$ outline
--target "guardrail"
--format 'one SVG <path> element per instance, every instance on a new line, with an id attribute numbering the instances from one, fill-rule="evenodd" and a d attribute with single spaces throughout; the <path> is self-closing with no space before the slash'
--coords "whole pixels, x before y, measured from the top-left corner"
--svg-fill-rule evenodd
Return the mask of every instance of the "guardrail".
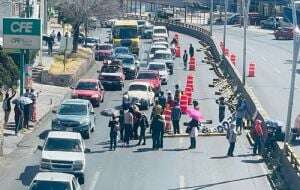
<path id="1" fill-rule="evenodd" d="M 202 27 L 164 19 L 150 19 L 147 17 L 141 17 L 137 15 L 128 15 L 124 18 L 139 19 L 144 19 L 156 25 L 162 25 L 166 26 L 169 30 L 174 31 L 188 35 L 196 38 L 202 43 L 207 45 L 208 49 L 211 53 L 215 60 L 219 61 L 219 67 L 222 71 L 225 76 L 231 78 L 234 84 L 238 87 L 238 91 L 245 97 L 249 106 L 250 115 L 253 116 L 249 119 L 253 122 L 255 119 L 259 119 L 263 121 L 269 117 L 265 110 L 263 108 L 259 101 L 255 95 L 251 87 L 242 84 L 242 80 L 239 74 L 237 69 L 231 63 L 228 57 L 221 59 L 221 50 L 216 44 L 214 40 L 210 35 L 210 32 Z M 299 160 L 289 145 L 286 153 L 285 153 L 290 163 L 296 171 L 299 177 L 300 175 L 300 162 Z"/>

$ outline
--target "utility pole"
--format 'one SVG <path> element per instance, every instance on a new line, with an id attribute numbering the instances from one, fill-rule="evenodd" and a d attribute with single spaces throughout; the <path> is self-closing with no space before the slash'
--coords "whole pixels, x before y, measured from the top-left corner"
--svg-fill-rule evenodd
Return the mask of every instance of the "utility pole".
<path id="1" fill-rule="evenodd" d="M 142 4 L 141 0 L 139 2 L 140 7 L 139 5 L 139 8 L 140 12 L 139 13 L 141 17 L 142 15 Z"/>
<path id="2" fill-rule="evenodd" d="M 291 0 L 292 11 L 293 21 L 294 32 L 293 35 L 293 54 L 292 67 L 292 71 L 290 85 L 290 90 L 288 106 L 287 119 L 285 134 L 284 147 L 284 152 L 286 152 L 288 143 L 290 139 L 291 122 L 293 107 L 294 96 L 295 84 L 296 71 L 297 65 L 297 61 L 299 52 L 300 36 L 300 32 L 299 28 L 297 24 L 297 18 L 295 5 L 294 0 Z"/>
<path id="3" fill-rule="evenodd" d="M 244 86 L 246 82 L 246 52 L 247 38 L 246 40 L 247 35 L 248 19 L 248 14 L 251 0 L 248 0 L 246 5 L 246 0 L 244 0 L 243 7 L 244 23 L 243 22 L 244 27 L 244 31 L 243 44 L 243 70 L 242 81 Z"/>
<path id="4" fill-rule="evenodd" d="M 225 51 L 226 45 L 226 37 L 227 23 L 227 14 L 228 4 L 228 0 L 225 0 L 225 5 L 224 9 L 225 13 L 224 28 L 223 39 L 224 49 Z M 225 58 L 224 51 L 223 52 L 223 58 Z"/>
<path id="5" fill-rule="evenodd" d="M 213 33 L 213 0 L 210 0 L 210 34 L 212 37 Z"/>
<path id="6" fill-rule="evenodd" d="M 186 6 L 184 9 L 184 23 L 186 24 L 187 10 Z"/>

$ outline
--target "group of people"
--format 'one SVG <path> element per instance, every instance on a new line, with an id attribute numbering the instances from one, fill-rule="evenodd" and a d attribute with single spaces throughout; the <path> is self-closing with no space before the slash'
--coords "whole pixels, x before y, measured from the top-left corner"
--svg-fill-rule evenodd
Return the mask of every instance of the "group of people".
<path id="1" fill-rule="evenodd" d="M 29 129 L 29 121 L 36 122 L 37 110 L 36 104 L 37 96 L 36 92 L 32 89 L 26 89 L 26 92 L 22 96 L 27 98 L 31 101 L 27 103 L 26 102 L 20 101 L 22 97 L 12 101 L 16 94 L 16 90 L 11 90 L 11 94 L 9 91 L 6 92 L 5 97 L 3 101 L 2 108 L 4 112 L 4 126 L 6 127 L 8 123 L 10 114 L 12 109 L 12 103 L 14 103 L 14 113 L 15 129 L 15 133 L 18 137 L 20 129 L 26 128 L 24 129 Z"/>
<path id="2" fill-rule="evenodd" d="M 62 37 L 62 35 L 60 31 L 57 32 L 57 35 L 54 30 L 53 30 L 50 35 L 50 37 L 47 41 L 48 49 L 48 55 L 51 56 L 52 56 L 54 41 L 55 43 L 55 39 L 57 39 L 58 42 L 60 42 Z"/>

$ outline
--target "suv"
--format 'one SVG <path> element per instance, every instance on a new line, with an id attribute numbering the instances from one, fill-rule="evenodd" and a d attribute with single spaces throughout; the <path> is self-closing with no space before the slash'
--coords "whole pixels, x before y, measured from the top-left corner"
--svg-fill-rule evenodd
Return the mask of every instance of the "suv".
<path id="1" fill-rule="evenodd" d="M 97 44 L 95 48 L 95 59 L 99 61 L 102 61 L 106 59 L 111 59 L 112 55 L 113 48 L 112 44 Z"/>
<path id="2" fill-rule="evenodd" d="M 46 139 L 43 147 L 40 146 L 37 148 L 42 150 L 42 155 L 40 165 L 40 171 L 51 172 L 58 172 L 74 174 L 77 177 L 80 184 L 84 183 L 85 159 L 85 152 L 90 151 L 87 149 L 85 149 L 85 145 L 80 133 L 68 132 L 50 131 Z"/>
<path id="3" fill-rule="evenodd" d="M 111 63 L 111 64 L 104 65 L 102 66 L 100 71 L 98 71 L 99 75 L 99 79 L 104 87 L 106 88 L 110 87 L 112 88 L 117 87 L 118 90 L 122 90 L 124 83 L 125 77 L 123 73 L 122 66 Z"/>
<path id="4" fill-rule="evenodd" d="M 139 69 L 138 64 L 138 62 L 136 62 L 135 56 L 131 55 L 120 55 L 116 57 L 118 58 L 116 59 L 122 60 L 122 65 L 124 74 L 126 79 L 134 79 L 136 76 Z"/>
<path id="5" fill-rule="evenodd" d="M 165 63 L 168 69 L 170 74 L 172 75 L 173 73 L 174 62 L 174 58 L 170 50 L 168 49 L 166 50 L 161 50 L 155 51 L 155 53 L 151 61 L 154 62 L 156 62 Z"/>
<path id="6" fill-rule="evenodd" d="M 163 38 L 167 40 L 169 35 L 168 34 L 167 28 L 164 26 L 154 26 L 153 29 L 152 37 L 159 37 Z"/>
<path id="7" fill-rule="evenodd" d="M 61 173 L 53 172 L 41 172 L 37 174 L 31 183 L 29 190 L 51 190 L 53 189 L 58 190 L 81 190 L 80 185 L 74 175 L 70 174 Z"/>
<path id="8" fill-rule="evenodd" d="M 101 101 L 102 103 L 104 100 L 104 89 L 100 81 L 96 79 L 80 79 L 77 84 L 72 93 L 71 97 L 73 98 L 77 98 L 90 100 L 93 105 L 95 106 L 99 106 Z"/>
<path id="9" fill-rule="evenodd" d="M 69 131 L 81 133 L 83 137 L 88 138 L 86 139 L 90 138 L 90 133 L 94 131 L 96 126 L 95 119 L 95 115 L 92 104 L 87 100 L 77 99 L 68 99 L 63 102 L 60 106 L 58 110 L 59 111 L 53 110 L 53 113 L 56 113 L 56 117 L 52 120 L 52 130 L 57 131 Z"/>

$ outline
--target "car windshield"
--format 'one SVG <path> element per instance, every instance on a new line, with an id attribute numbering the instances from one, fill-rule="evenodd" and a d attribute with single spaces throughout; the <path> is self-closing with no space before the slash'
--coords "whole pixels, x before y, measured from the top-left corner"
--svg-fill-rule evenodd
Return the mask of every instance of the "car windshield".
<path id="1" fill-rule="evenodd" d="M 115 73 L 119 71 L 119 67 L 117 66 L 104 66 L 101 68 L 101 72 L 106 73 Z"/>
<path id="2" fill-rule="evenodd" d="M 123 64 L 134 64 L 134 59 L 132 58 L 125 58 L 122 60 Z"/>
<path id="3" fill-rule="evenodd" d="M 80 140 L 78 139 L 72 139 L 54 138 L 48 138 L 46 142 L 44 150 L 47 151 L 57 151 L 74 152 L 81 152 L 83 151 Z"/>
<path id="4" fill-rule="evenodd" d="M 138 35 L 137 28 L 135 27 L 126 27 L 123 26 L 119 27 L 115 27 L 113 30 L 113 36 L 114 38 L 125 39 L 135 38 L 139 36 Z"/>
<path id="5" fill-rule="evenodd" d="M 33 182 L 29 190 L 71 190 L 70 184 L 66 182 L 56 181 L 58 182 L 54 181 L 43 181 L 37 180 Z"/>
<path id="6" fill-rule="evenodd" d="M 156 74 L 154 73 L 148 72 L 150 73 L 139 73 L 137 77 L 137 79 L 152 79 L 156 78 Z"/>
<path id="7" fill-rule="evenodd" d="M 129 88 L 129 91 L 147 91 L 147 86 L 143 85 L 135 84 L 133 86 L 132 84 Z"/>
<path id="8" fill-rule="evenodd" d="M 108 45 L 98 45 L 97 47 L 96 45 L 96 50 L 108 50 L 112 49 L 112 47 Z"/>
<path id="9" fill-rule="evenodd" d="M 97 83 L 95 82 L 79 82 L 76 87 L 76 90 L 97 90 Z"/>
<path id="10" fill-rule="evenodd" d="M 114 52 L 116 53 L 114 54 L 129 54 L 129 49 L 127 48 L 116 48 Z"/>
<path id="11" fill-rule="evenodd" d="M 154 54 L 156 52 L 154 51 L 161 50 L 165 50 L 167 48 L 159 47 L 154 47 L 156 48 L 151 48 L 150 53 Z"/>
<path id="12" fill-rule="evenodd" d="M 154 33 L 166 33 L 166 30 L 164 29 L 154 29 Z"/>
<path id="13" fill-rule="evenodd" d="M 171 54 L 160 53 L 156 53 L 154 56 L 154 59 L 171 59 L 172 58 Z"/>
<path id="14" fill-rule="evenodd" d="M 86 115 L 87 113 L 87 106 L 82 104 L 62 104 L 59 110 L 58 114 L 61 115 Z"/>
<path id="15" fill-rule="evenodd" d="M 149 70 L 165 70 L 165 65 L 161 64 L 150 64 L 149 66 Z"/>

